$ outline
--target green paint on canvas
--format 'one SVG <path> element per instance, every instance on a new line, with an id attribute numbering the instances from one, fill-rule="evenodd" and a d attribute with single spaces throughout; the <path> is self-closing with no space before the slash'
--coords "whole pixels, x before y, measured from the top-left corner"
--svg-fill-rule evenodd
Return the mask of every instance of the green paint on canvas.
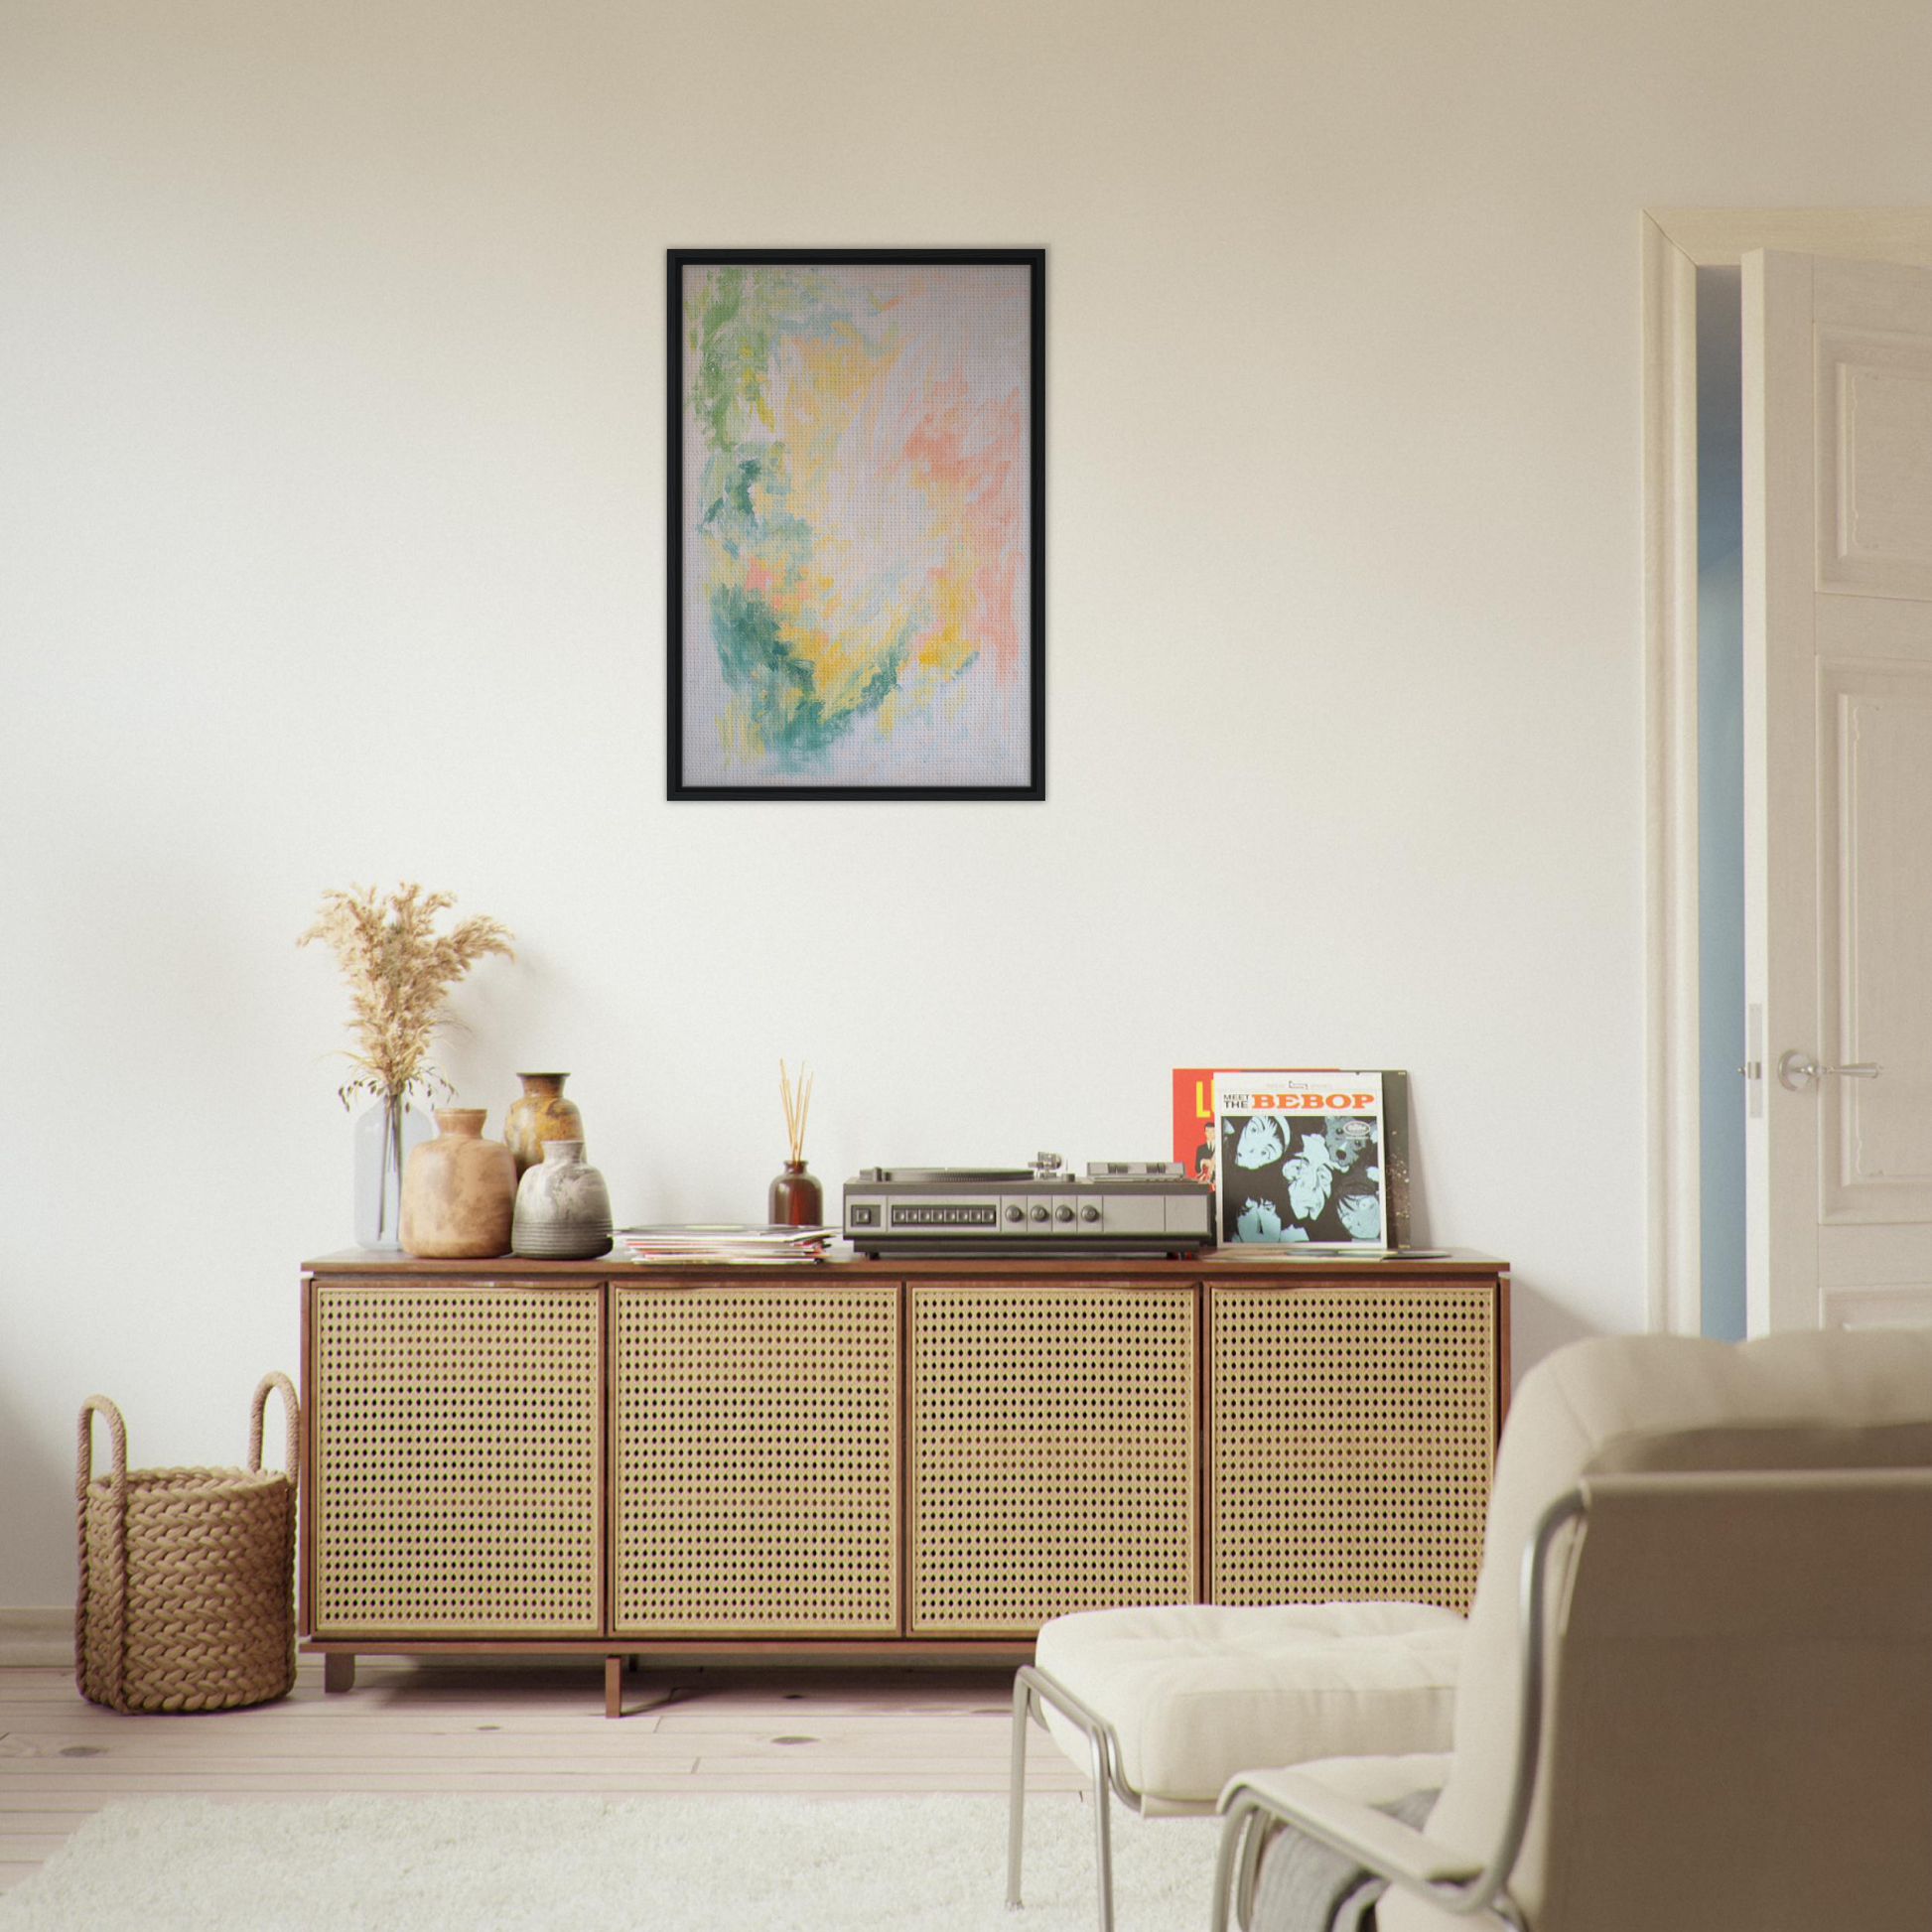
<path id="1" fill-rule="evenodd" d="M 869 679 L 855 692 L 842 694 L 832 705 L 816 686 L 811 667 L 787 645 L 779 615 L 762 598 L 728 583 L 715 588 L 708 603 L 713 632 L 727 684 L 748 698 L 760 723 L 762 747 L 785 768 L 796 769 L 822 755 L 859 718 L 876 712 L 896 688 L 903 659 L 903 642 L 889 651 Z"/>

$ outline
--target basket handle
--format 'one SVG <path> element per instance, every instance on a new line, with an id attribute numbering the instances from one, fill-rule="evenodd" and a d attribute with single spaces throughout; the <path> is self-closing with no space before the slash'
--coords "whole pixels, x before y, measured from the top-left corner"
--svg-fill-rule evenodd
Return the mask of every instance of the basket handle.
<path id="1" fill-rule="evenodd" d="M 118 1505 L 124 1499 L 127 1471 L 126 1432 L 122 1414 L 109 1398 L 96 1394 L 85 1399 L 79 1411 L 76 1497 L 83 1506 L 92 1476 L 92 1416 L 97 1413 L 105 1417 L 109 1426 L 112 1454 L 111 1490 Z"/>
<path id="2" fill-rule="evenodd" d="M 122 1709 L 126 1688 L 126 1529 L 128 1506 L 126 1436 L 124 1421 L 115 1403 L 98 1393 L 85 1399 L 79 1412 L 76 1493 L 78 1565 L 75 1610 L 75 1680 L 83 1695 Z M 105 1555 L 106 1575 L 96 1580 L 90 1556 L 92 1541 L 88 1535 L 89 1495 L 92 1479 L 92 1417 L 102 1414 L 109 1424 L 113 1468 L 107 1489 L 111 1512 L 110 1539 Z M 112 1669 L 99 1697 L 89 1683 L 89 1657 Z M 95 1614 L 91 1601 L 98 1584 L 101 1600 L 98 1610 L 100 1630 L 96 1644 L 89 1644 L 89 1628 Z"/>
<path id="3" fill-rule="evenodd" d="M 259 1383 L 252 1400 L 247 1467 L 251 1473 L 261 1470 L 266 1401 L 271 1390 L 279 1390 L 282 1396 L 286 1423 L 286 1469 L 291 1481 L 299 1479 L 301 1456 L 300 1410 L 296 1390 L 287 1376 L 278 1371 L 270 1371 Z"/>

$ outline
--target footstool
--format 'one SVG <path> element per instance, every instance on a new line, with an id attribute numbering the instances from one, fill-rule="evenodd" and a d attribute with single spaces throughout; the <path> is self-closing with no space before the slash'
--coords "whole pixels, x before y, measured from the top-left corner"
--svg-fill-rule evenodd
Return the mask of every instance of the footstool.
<path id="1" fill-rule="evenodd" d="M 1451 1609 L 1410 1602 L 1338 1602 L 1265 1607 L 1184 1605 L 1109 1609 L 1058 1616 L 1039 1628 L 1034 1665 L 1021 1668 L 1015 1683 L 1007 1904 L 1020 1906 L 1027 1739 L 1030 1721 L 1040 1721 L 1064 1753 L 1093 1777 L 1101 1932 L 1113 1932 L 1109 1792 L 1143 1815 L 1211 1814 L 1226 1782 L 1240 1771 L 1341 1755 L 1396 1755 L 1449 1750 L 1454 1687 L 1465 1619 Z"/>

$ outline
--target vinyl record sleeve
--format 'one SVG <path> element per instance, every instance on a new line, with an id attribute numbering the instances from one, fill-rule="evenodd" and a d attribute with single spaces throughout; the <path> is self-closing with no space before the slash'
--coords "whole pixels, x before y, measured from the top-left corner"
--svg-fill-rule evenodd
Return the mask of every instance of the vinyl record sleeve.
<path id="1" fill-rule="evenodd" d="M 1275 1209 L 1277 1226 L 1303 1229 L 1286 1237 L 1286 1245 L 1336 1245 L 1363 1249 L 1406 1248 L 1411 1242 L 1409 1077 L 1407 1069 L 1272 1068 L 1185 1067 L 1173 1069 L 1173 1157 L 1191 1177 L 1216 1184 L 1219 1240 L 1236 1246 L 1252 1239 L 1239 1231 L 1251 1190 L 1258 1206 L 1248 1225 L 1258 1231 L 1266 1222 L 1261 1200 L 1280 1192 L 1283 1197 Z M 1283 1146 L 1272 1187 L 1245 1189 L 1235 1207 L 1231 1231 L 1221 1206 L 1228 1191 L 1220 1185 L 1220 1151 L 1215 1112 L 1215 1082 L 1222 1079 L 1241 1080 L 1254 1090 L 1336 1093 L 1364 1091 L 1356 1081 L 1380 1083 L 1379 1187 L 1383 1232 L 1375 1241 L 1360 1241 L 1339 1226 L 1338 1213 L 1299 1223 L 1287 1210 L 1286 1177 L 1278 1170 L 1301 1149 Z M 1299 1107 L 1294 1110 L 1306 1136 L 1324 1115 Z M 1262 1245 L 1284 1246 L 1279 1232 Z M 1317 1222 L 1331 1231 L 1318 1237 L 1311 1231 Z"/>

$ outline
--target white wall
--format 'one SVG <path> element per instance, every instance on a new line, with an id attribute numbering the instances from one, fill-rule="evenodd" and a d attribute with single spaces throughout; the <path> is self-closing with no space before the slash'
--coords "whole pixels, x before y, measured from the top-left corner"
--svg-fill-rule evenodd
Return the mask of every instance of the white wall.
<path id="1" fill-rule="evenodd" d="M 347 1125 L 332 1096 L 343 1002 L 324 957 L 291 944 L 326 885 L 419 877 L 516 928 L 521 959 L 476 973 L 445 1061 L 465 1097 L 500 1113 L 519 1065 L 565 1065 L 625 1217 L 750 1214 L 782 1150 L 773 1061 L 801 1052 L 817 1067 L 813 1166 L 835 1182 L 862 1161 L 1162 1154 L 1169 1066 L 1196 1059 L 1332 1060 L 1413 1068 L 1425 1232 L 1516 1263 L 1519 1361 L 1577 1332 L 1642 1321 L 1637 211 L 1643 205 L 1922 200 L 1925 10 L 1855 0 L 1840 8 L 1152 4 L 425 4 L 425 0 L 8 0 L 0 14 L 0 1001 L 8 1071 L 0 1111 L 0 1603 L 59 1602 L 71 1591 L 71 1417 L 91 1387 L 123 1403 L 137 1461 L 233 1458 L 256 1375 L 296 1361 L 296 1263 L 347 1240 Z M 662 796 L 663 251 L 668 244 L 1042 242 L 1049 248 L 1049 801 L 1036 807 L 667 805 Z"/>

